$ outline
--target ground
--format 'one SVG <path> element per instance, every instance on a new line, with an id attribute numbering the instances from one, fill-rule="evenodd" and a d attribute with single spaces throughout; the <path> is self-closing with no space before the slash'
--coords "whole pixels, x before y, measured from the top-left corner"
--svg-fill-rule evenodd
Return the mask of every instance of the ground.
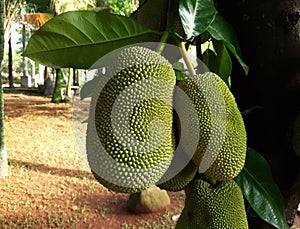
<path id="1" fill-rule="evenodd" d="M 126 210 L 126 203 L 128 195 L 110 192 L 95 180 L 90 172 L 88 167 L 78 151 L 78 147 L 73 133 L 72 104 L 53 104 L 49 98 L 24 93 L 6 92 L 4 96 L 5 102 L 5 131 L 7 152 L 9 161 L 10 175 L 6 180 L 0 180 L 0 228 L 91 228 L 104 229 L 125 228 L 174 228 L 175 224 L 172 220 L 172 216 L 180 213 L 183 207 L 184 199 L 184 192 L 170 193 L 171 205 L 165 210 L 160 213 L 135 215 Z"/>
<path id="2" fill-rule="evenodd" d="M 34 95 L 25 91 L 6 91 L 4 96 L 5 102 L 5 128 L 6 144 L 9 162 L 10 176 L 5 180 L 0 180 L 0 228 L 35 228 L 39 229 L 46 228 L 72 228 L 123 229 L 127 228 L 136 229 L 174 228 L 176 226 L 171 217 L 180 213 L 184 204 L 184 192 L 168 192 L 172 203 L 166 210 L 153 214 L 132 214 L 126 210 L 126 203 L 128 195 L 111 193 L 94 179 L 78 148 L 74 135 L 84 137 L 84 128 L 80 130 L 78 122 L 73 121 L 73 104 L 52 104 L 50 98 Z M 294 228 L 300 229 L 300 223 L 298 218 L 297 224 Z M 73 127 L 74 123 L 77 128 L 75 134 Z M 76 114 L 81 115 L 77 109 Z"/>

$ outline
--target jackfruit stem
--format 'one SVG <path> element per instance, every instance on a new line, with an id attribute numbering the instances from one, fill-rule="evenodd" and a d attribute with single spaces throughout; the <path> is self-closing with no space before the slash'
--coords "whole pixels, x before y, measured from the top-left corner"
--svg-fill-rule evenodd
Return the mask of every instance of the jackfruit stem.
<path id="1" fill-rule="evenodd" d="M 191 77 L 195 75 L 196 75 L 196 73 L 193 67 L 193 65 L 192 65 L 188 56 L 187 53 L 185 46 L 185 42 L 182 42 L 178 43 L 178 46 L 180 50 L 181 54 L 188 69 L 188 71 Z"/>
<path id="2" fill-rule="evenodd" d="M 209 179 L 207 180 L 209 184 L 210 183 L 212 186 L 216 185 L 217 181 L 213 179 Z"/>

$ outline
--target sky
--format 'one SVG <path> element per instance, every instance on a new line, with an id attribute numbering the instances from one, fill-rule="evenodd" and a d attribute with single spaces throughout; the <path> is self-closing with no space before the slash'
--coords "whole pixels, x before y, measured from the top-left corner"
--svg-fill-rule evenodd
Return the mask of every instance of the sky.
<path id="1" fill-rule="evenodd" d="M 20 38 L 21 38 L 21 34 L 18 34 L 17 30 L 20 26 L 19 24 L 13 23 L 11 30 L 11 36 L 12 46 L 13 50 L 18 49 L 21 45 L 20 43 L 19 45 L 17 44 Z"/>

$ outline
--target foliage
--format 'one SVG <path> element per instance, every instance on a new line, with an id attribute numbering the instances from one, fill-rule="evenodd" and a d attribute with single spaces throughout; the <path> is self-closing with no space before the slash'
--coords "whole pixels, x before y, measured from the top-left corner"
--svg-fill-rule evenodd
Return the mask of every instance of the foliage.
<path id="1" fill-rule="evenodd" d="M 32 13 L 40 13 L 38 12 L 47 13 L 53 13 L 53 10 L 51 5 L 51 1 L 45 0 L 47 1 L 31 0 L 29 1 L 28 1 L 22 5 L 25 12 Z"/>
<path id="2" fill-rule="evenodd" d="M 283 229 L 287 229 L 289 228 L 285 221 L 284 216 L 284 200 L 277 185 L 273 182 L 271 171 L 269 166 L 266 160 L 258 153 L 254 149 L 248 148 L 246 164 L 242 172 L 238 176 L 236 180 L 238 184 L 242 190 L 246 198 L 251 206 L 263 220 L 264 220 L 277 228 Z"/>
<path id="3" fill-rule="evenodd" d="M 53 15 L 48 13 L 31 13 L 26 15 L 25 15 L 23 20 L 28 23 L 32 25 L 33 26 L 35 30 L 39 28 L 44 24 L 50 19 L 54 16 Z"/>
<path id="4" fill-rule="evenodd" d="M 130 18 L 116 15 L 105 12 L 100 13 L 91 11 L 76 11 L 60 14 L 47 23 L 31 37 L 24 55 L 32 59 L 34 59 L 47 66 L 71 67 L 88 69 L 100 57 L 118 48 L 128 44 L 136 43 L 142 41 L 151 41 L 151 34 L 157 33 L 136 22 Z M 109 20 L 111 28 L 106 27 Z"/>
<path id="5" fill-rule="evenodd" d="M 13 67 L 15 71 L 21 72 L 22 66 L 22 58 L 21 53 L 17 50 L 13 50 Z M 8 56 L 6 52 L 1 66 L 3 76 L 7 76 L 5 75 L 8 74 Z"/>
<path id="6" fill-rule="evenodd" d="M 13 80 L 14 83 L 17 84 L 21 84 L 21 81 L 19 77 L 14 77 Z"/>
<path id="7" fill-rule="evenodd" d="M 51 0 L 27 0 L 28 3 L 34 4 L 40 7 L 43 6 L 49 6 L 51 4 Z"/>
<path id="8" fill-rule="evenodd" d="M 52 0 L 52 9 L 58 14 L 60 14 L 64 12 L 75 10 L 86 10 L 95 7 L 95 1 L 93 0 L 56 0 Z"/>
<path id="9" fill-rule="evenodd" d="M 215 9 L 213 0 L 207 0 L 201 1 L 194 0 L 190 1 L 180 1 L 179 9 L 179 13 L 181 20 L 183 28 L 187 37 L 195 37 L 203 33 L 209 26 L 213 21 L 216 16 L 217 12 L 217 10 Z"/>
<path id="10" fill-rule="evenodd" d="M 5 0 L 4 2 L 3 0 L 4 8 L 4 40 L 7 42 L 10 36 L 10 31 L 12 23 L 15 20 L 20 20 L 20 16 L 19 16 L 22 8 L 22 4 L 23 0 Z"/>
<path id="11" fill-rule="evenodd" d="M 137 8 L 138 4 L 138 0 L 125 0 L 121 1 L 117 0 L 109 0 L 108 3 L 110 7 L 115 13 L 120 15 L 127 16 L 128 16 Z"/>
<path id="12" fill-rule="evenodd" d="M 54 18 L 47 23 L 31 37 L 30 41 L 24 54 L 29 57 L 47 65 L 51 65 L 63 67 L 89 68 L 95 61 L 116 48 L 139 42 L 146 42 L 152 39 L 151 35 L 162 35 L 161 33 L 149 29 L 135 20 L 122 16 L 100 12 L 79 11 L 81 12 L 68 12 Z M 198 51 L 197 55 L 202 56 L 205 64 L 214 72 L 221 76 L 229 86 L 232 67 L 232 57 L 236 58 L 246 74 L 248 73 L 248 67 L 243 61 L 240 48 L 235 34 L 231 26 L 220 16 L 215 7 L 212 0 L 179 0 L 179 8 L 173 9 L 169 9 L 168 14 L 169 19 L 176 16 L 173 12 L 179 12 L 180 21 L 186 36 L 184 37 L 178 35 L 179 29 L 173 25 L 166 27 L 169 41 L 185 42 L 186 46 L 193 44 L 197 45 Z M 279 228 L 285 228 L 285 224 L 281 213 L 283 208 L 281 201 L 274 201 L 273 195 L 280 200 L 282 196 L 272 180 L 267 164 L 260 155 L 250 150 L 248 152 L 248 160 L 242 173 L 237 179 L 239 185 L 242 189 L 245 197 L 250 203 L 253 208 L 261 218 Z M 207 42 L 210 44 L 212 48 L 200 51 L 199 47 Z M 259 169 L 253 167 L 258 164 Z M 183 78 L 179 74 L 178 79 Z M 196 38 L 201 41 L 197 43 Z M 256 200 L 260 197 L 260 201 Z"/>

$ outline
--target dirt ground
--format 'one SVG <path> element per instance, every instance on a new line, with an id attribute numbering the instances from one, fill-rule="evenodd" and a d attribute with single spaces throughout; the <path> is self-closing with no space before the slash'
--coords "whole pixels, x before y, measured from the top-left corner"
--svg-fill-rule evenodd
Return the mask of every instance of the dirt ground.
<path id="1" fill-rule="evenodd" d="M 72 228 L 123 229 L 127 228 L 138 229 L 144 229 L 175 228 L 175 223 L 171 217 L 180 213 L 184 205 L 184 192 L 169 193 L 171 204 L 166 210 L 158 213 L 137 215 L 126 211 L 126 203 L 128 195 L 110 192 L 95 180 L 90 172 L 88 167 L 80 152 L 79 147 L 74 136 L 85 138 L 84 127 L 75 130 L 76 135 L 73 128 L 74 122 L 72 113 L 73 109 L 72 104 L 51 104 L 51 98 L 43 97 L 36 94 L 17 91 L 9 91 L 4 94 L 5 104 L 5 129 L 6 145 L 9 162 L 10 176 L 5 180 L 0 180 L 0 228 L 35 228 L 39 229 L 46 228 Z M 299 229 L 300 225 L 293 227 Z"/>
<path id="2" fill-rule="evenodd" d="M 50 98 L 13 92 L 4 94 L 5 104 L 5 129 L 6 145 L 9 162 L 10 176 L 5 180 L 0 180 L 0 228 L 95 228 L 99 229 L 130 228 L 174 228 L 175 224 L 172 220 L 172 216 L 180 213 L 183 207 L 184 199 L 184 192 L 170 193 L 171 205 L 164 211 L 157 213 L 136 215 L 126 211 L 126 203 L 128 195 L 110 192 L 95 180 L 90 172 L 88 167 L 78 151 L 78 147 L 74 138 L 72 114 L 72 104 L 52 104 Z"/>

